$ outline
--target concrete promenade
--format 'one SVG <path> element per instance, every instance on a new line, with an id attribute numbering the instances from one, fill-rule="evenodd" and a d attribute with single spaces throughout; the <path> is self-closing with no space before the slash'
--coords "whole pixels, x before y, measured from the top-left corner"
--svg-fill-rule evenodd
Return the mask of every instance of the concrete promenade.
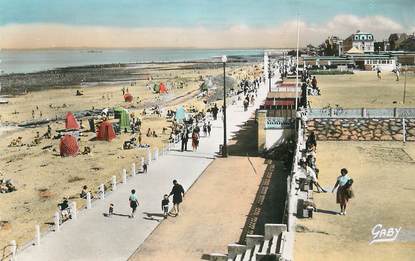
<path id="1" fill-rule="evenodd" d="M 42 237 L 40 246 L 32 246 L 17 254 L 18 260 L 122 260 L 128 259 L 158 225 L 161 218 L 157 216 L 161 211 L 161 201 L 163 194 L 168 194 L 172 186 L 172 180 L 177 179 L 187 191 L 213 160 L 223 141 L 223 129 L 221 117 L 216 121 L 212 121 L 212 133 L 210 137 L 202 137 L 200 141 L 200 149 L 196 152 L 179 152 L 174 150 L 150 164 L 148 173 L 130 177 L 130 166 L 125 166 L 129 176 L 127 184 L 119 184 L 116 191 L 110 194 L 103 200 L 93 202 L 92 209 L 84 210 L 78 213 L 78 218 L 65 223 L 59 232 L 52 232 Z M 228 105 L 227 115 L 228 121 L 228 139 L 232 138 L 232 134 L 238 131 L 249 118 L 266 96 L 267 88 L 262 84 L 258 91 L 258 97 L 254 105 L 249 107 L 248 111 L 244 113 L 241 101 L 234 105 Z M 134 219 L 128 218 L 130 211 L 128 199 L 131 189 L 136 189 L 140 204 Z M 111 202 L 115 205 L 114 212 L 118 214 L 110 218 L 104 216 Z M 149 215 L 145 213 L 154 213 L 157 215 Z M 191 149 L 190 141 L 187 149 Z"/>

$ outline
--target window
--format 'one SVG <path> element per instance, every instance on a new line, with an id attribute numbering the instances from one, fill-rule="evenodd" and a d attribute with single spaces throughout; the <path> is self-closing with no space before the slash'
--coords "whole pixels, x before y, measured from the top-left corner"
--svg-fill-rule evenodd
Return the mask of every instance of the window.
<path id="1" fill-rule="evenodd" d="M 366 40 L 366 35 L 361 35 L 360 38 L 362 40 Z"/>
<path id="2" fill-rule="evenodd" d="M 368 35 L 368 40 L 372 40 L 372 35 Z"/>
<path id="3" fill-rule="evenodd" d="M 357 35 L 355 35 L 354 39 L 357 40 L 359 40 L 359 36 Z"/>

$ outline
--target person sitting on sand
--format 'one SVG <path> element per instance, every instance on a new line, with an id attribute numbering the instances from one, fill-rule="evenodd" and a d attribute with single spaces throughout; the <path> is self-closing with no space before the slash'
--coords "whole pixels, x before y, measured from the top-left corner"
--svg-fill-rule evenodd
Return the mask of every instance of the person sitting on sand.
<path id="1" fill-rule="evenodd" d="M 91 153 L 91 148 L 89 146 L 85 146 L 84 148 L 84 152 L 83 150 L 82 155 L 87 155 Z"/>
<path id="2" fill-rule="evenodd" d="M 85 199 L 87 198 L 87 193 L 89 192 L 88 189 L 87 185 L 84 185 L 82 189 L 80 194 L 80 198 Z"/>
<path id="3" fill-rule="evenodd" d="M 79 90 L 76 91 L 76 96 L 82 96 L 83 94 L 83 92 Z"/>
<path id="4" fill-rule="evenodd" d="M 151 130 L 149 127 L 148 130 L 146 134 L 147 137 L 150 137 L 152 133 L 151 134 Z"/>
<path id="5" fill-rule="evenodd" d="M 69 206 L 68 199 L 65 197 L 64 196 L 62 203 L 59 203 L 58 206 L 59 210 L 61 214 L 61 217 L 63 221 L 69 219 L 70 212 L 69 211 Z"/>
<path id="6" fill-rule="evenodd" d="M 152 137 L 153 137 L 157 138 L 158 136 L 154 130 L 152 133 Z"/>

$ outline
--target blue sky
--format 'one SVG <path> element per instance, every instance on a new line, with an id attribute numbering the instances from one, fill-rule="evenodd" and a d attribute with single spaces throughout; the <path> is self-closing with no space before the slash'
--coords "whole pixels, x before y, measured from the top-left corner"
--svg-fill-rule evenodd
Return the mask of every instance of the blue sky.
<path id="1" fill-rule="evenodd" d="M 333 16 L 339 14 L 351 14 L 359 16 L 368 16 L 381 15 L 392 19 L 405 26 L 410 26 L 414 25 L 415 0 L 351 0 L 345 1 L 323 0 L 223 0 L 0 0 L 0 26 L 9 24 L 54 23 L 73 25 L 92 25 L 126 27 L 187 27 L 200 26 L 220 28 L 235 25 L 242 25 L 260 27 L 277 25 L 286 20 L 295 18 L 297 11 L 299 11 L 303 20 L 308 23 L 320 23 L 328 20 Z"/>
<path id="2" fill-rule="evenodd" d="M 415 29 L 415 0 L 241 0 L 0 0 L 0 48 L 38 48 L 61 47 L 157 47 L 232 48 L 291 47 L 296 45 L 296 15 L 300 15 L 301 44 L 311 43 L 316 44 L 321 43 L 328 36 L 333 34 L 345 38 L 357 30 L 372 32 L 377 40 L 387 39 L 390 33 L 399 32 L 413 33 Z"/>

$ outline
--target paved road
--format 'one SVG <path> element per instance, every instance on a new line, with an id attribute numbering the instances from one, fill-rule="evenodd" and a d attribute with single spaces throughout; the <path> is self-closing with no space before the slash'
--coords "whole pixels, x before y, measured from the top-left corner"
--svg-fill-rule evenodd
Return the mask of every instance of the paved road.
<path id="1" fill-rule="evenodd" d="M 196 152 L 186 152 L 170 151 L 168 155 L 162 156 L 150 165 L 148 173 L 129 178 L 127 184 L 120 184 L 115 192 L 110 194 L 103 200 L 94 201 L 91 209 L 78 212 L 78 218 L 67 222 L 61 227 L 61 231 L 49 233 L 41 239 L 41 246 L 30 246 L 18 255 L 18 261 L 29 260 L 48 260 L 52 261 L 59 260 L 126 260 L 144 241 L 159 223 L 159 217 L 155 216 L 149 217 L 146 213 L 161 213 L 161 208 L 160 204 L 163 194 L 170 192 L 173 179 L 177 179 L 187 191 L 213 160 L 223 140 L 223 134 L 222 121 L 213 121 L 212 136 L 200 139 L 200 149 Z M 235 132 L 239 130 L 241 125 L 249 118 L 266 96 L 267 88 L 261 87 L 258 92 L 258 96 L 254 106 L 250 106 L 248 111 L 244 112 L 241 104 L 229 106 L 227 111 L 228 121 L 228 139 Z M 132 188 L 137 190 L 140 203 L 135 219 L 131 219 L 126 216 L 130 213 L 128 201 L 129 193 Z M 103 215 L 107 210 L 110 203 L 115 204 L 115 212 L 122 216 L 105 217 Z"/>

